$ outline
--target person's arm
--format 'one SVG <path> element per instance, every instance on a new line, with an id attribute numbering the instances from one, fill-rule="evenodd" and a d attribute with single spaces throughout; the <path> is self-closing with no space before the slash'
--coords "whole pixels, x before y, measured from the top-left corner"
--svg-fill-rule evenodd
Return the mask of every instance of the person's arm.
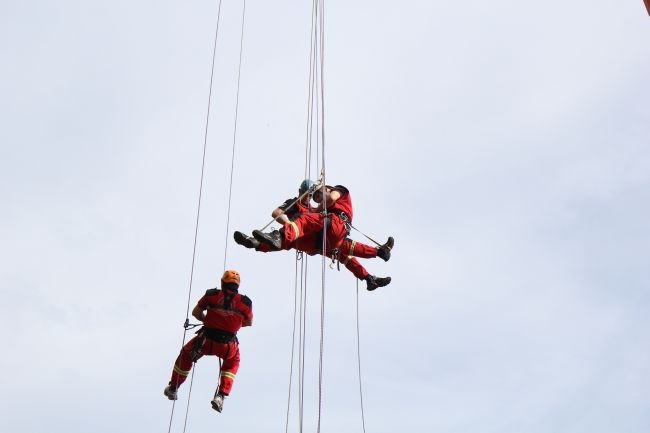
<path id="1" fill-rule="evenodd" d="M 335 202 L 342 196 L 342 193 L 336 190 L 333 190 L 328 194 L 326 203 L 328 208 L 332 207 Z"/>
<path id="2" fill-rule="evenodd" d="M 194 317 L 201 322 L 203 322 L 204 321 L 206 316 L 204 312 L 206 310 L 198 303 L 194 308 L 191 313 L 193 317 Z"/>
<path id="3" fill-rule="evenodd" d="M 342 193 L 338 191 L 334 190 L 333 190 L 326 194 L 326 201 L 327 207 L 328 209 L 332 207 L 335 202 L 342 196 Z M 321 203 L 315 208 L 314 212 L 321 212 L 323 209 L 323 204 Z"/>
<path id="4" fill-rule="evenodd" d="M 252 326 L 253 319 L 252 300 L 245 295 L 241 295 L 241 300 L 245 307 L 239 311 L 243 315 L 242 327 Z"/>
<path id="5" fill-rule="evenodd" d="M 286 214 L 284 210 L 278 207 L 272 213 L 272 217 L 279 223 L 284 225 L 285 224 L 289 223 L 290 221 Z"/>
<path id="6" fill-rule="evenodd" d="M 298 199 L 296 198 L 291 198 L 286 200 L 278 207 L 272 212 L 272 217 L 279 223 L 284 225 L 291 221 L 287 215 L 290 211 L 292 207 L 291 205 Z"/>

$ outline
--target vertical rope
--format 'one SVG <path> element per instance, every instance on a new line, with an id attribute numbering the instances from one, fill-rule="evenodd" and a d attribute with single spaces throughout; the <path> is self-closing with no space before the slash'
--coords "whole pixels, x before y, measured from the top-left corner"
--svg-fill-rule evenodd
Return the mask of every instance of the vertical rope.
<path id="1" fill-rule="evenodd" d="M 229 231 L 231 208 L 232 191 L 234 167 L 235 155 L 236 140 L 238 120 L 238 112 L 240 91 L 241 73 L 245 24 L 245 20 L 246 0 L 243 0 L 240 40 L 240 46 L 238 70 L 235 112 L 233 135 L 232 151 L 230 177 L 227 214 L 224 254 L 224 271 L 226 267 L 228 245 Z"/>
<path id="2" fill-rule="evenodd" d="M 310 40 L 309 70 L 308 87 L 307 119 L 306 132 L 306 136 L 305 167 L 305 178 L 311 178 L 310 173 L 311 173 L 312 141 L 313 117 L 314 74 L 314 62 L 315 58 L 314 53 L 315 19 L 316 8 L 315 1 L 312 4 Z"/>
<path id="3" fill-rule="evenodd" d="M 199 192 L 197 203 L 197 207 L 193 245 L 190 275 L 187 301 L 185 325 L 189 322 L 189 315 L 192 289 L 193 285 L 193 277 L 196 259 L 196 251 L 200 218 L 202 195 L 205 173 L 205 166 L 208 134 L 212 94 L 214 78 L 214 69 L 216 57 L 216 48 L 218 40 L 221 6 L 221 0 L 218 5 L 217 19 L 213 42 L 211 69 L 209 87 L 203 143 L 202 158 Z M 175 400 L 172 405 L 168 429 L 168 433 L 170 433 L 173 421 L 175 406 Z M 181 348 L 185 345 L 187 330 L 185 327 L 183 334 Z M 190 383 L 190 389 L 188 395 L 188 411 L 192 387 Z M 185 425 L 187 421 L 187 412 L 186 410 Z M 192 372 L 192 381 L 193 377 L 194 372 Z"/>
<path id="4" fill-rule="evenodd" d="M 301 287 L 301 328 L 300 357 L 300 379 L 299 416 L 299 431 L 302 433 L 304 424 L 304 393 L 305 371 L 306 334 L 307 318 L 307 281 L 308 269 L 306 261 L 303 265 L 304 267 L 304 275 L 303 284 Z"/>
<path id="5" fill-rule="evenodd" d="M 324 342 L 325 311 L 325 279 L 326 259 L 326 255 L 323 253 L 321 268 L 322 273 L 321 282 L 321 299 L 320 322 L 320 334 L 319 357 L 318 384 L 318 415 L 317 432 L 320 432 L 321 425 L 322 403 L 323 366 Z M 326 239 L 325 232 L 326 228 L 324 225 L 323 242 L 323 251 L 326 251 Z"/>
<path id="6" fill-rule="evenodd" d="M 319 0 L 318 5 L 318 9 L 319 37 L 319 51 L 317 51 L 320 55 L 320 104 L 316 105 L 320 107 L 320 134 L 322 155 L 321 157 L 323 185 L 323 211 L 327 213 L 327 205 L 325 185 L 326 184 L 325 171 L 325 135 L 324 131 L 325 127 L 324 118 L 324 79 L 323 75 L 324 71 L 324 0 Z M 321 290 L 321 320 L 320 343 L 319 368 L 318 422 L 317 429 L 317 433 L 320 433 L 321 426 L 322 406 L 323 365 L 324 345 L 325 309 L 325 292 L 326 280 L 325 276 L 327 247 L 327 224 L 324 224 L 323 229 L 322 283 Z"/>
<path id="7" fill-rule="evenodd" d="M 188 398 L 185 417 L 184 422 L 183 429 L 183 433 L 187 432 L 186 431 L 187 423 L 188 420 L 191 396 L 191 393 L 193 385 L 194 371 L 195 373 L 196 368 L 193 368 L 192 370 L 190 382 L 190 387 L 188 393 Z M 194 367 L 196 366 L 195 364 Z"/>
<path id="8" fill-rule="evenodd" d="M 288 433 L 291 397 L 292 383 L 294 360 L 296 329 L 297 313 L 298 307 L 297 303 L 298 295 L 298 263 L 301 262 L 302 253 L 296 250 L 296 256 L 294 274 L 294 299 L 293 320 L 293 324 L 291 346 L 290 368 L 289 375 L 287 406 L 286 414 L 285 433 Z M 301 276 L 301 284 L 302 282 L 302 274 Z M 302 263 L 301 268 L 302 270 Z"/>
<path id="9" fill-rule="evenodd" d="M 356 279 L 356 317 L 357 339 L 357 353 L 358 369 L 359 389 L 361 416 L 363 432 L 365 433 L 365 421 L 363 400 L 362 385 L 361 366 L 360 343 L 360 334 L 359 311 L 359 281 L 360 280 Z"/>

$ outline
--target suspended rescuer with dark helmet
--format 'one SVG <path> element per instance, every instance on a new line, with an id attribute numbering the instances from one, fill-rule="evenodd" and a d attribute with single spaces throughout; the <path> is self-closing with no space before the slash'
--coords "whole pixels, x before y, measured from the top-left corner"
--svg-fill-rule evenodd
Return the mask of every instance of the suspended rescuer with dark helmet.
<path id="1" fill-rule="evenodd" d="M 246 296 L 239 294 L 240 276 L 236 270 L 226 270 L 221 279 L 221 289 L 209 289 L 199 301 L 192 311 L 192 316 L 203 323 L 203 327 L 198 331 L 196 336 L 183 346 L 173 368 L 171 379 L 163 394 L 171 400 L 177 400 L 177 390 L 186 379 L 190 372 L 193 364 L 204 355 L 216 355 L 224 361 L 221 367 L 219 386 L 211 405 L 218 412 L 222 411 L 225 397 L 229 395 L 240 364 L 240 354 L 237 333 L 241 327 L 251 326 L 253 319 L 252 300 Z"/>
<path id="2" fill-rule="evenodd" d="M 300 197 L 288 200 L 273 212 L 272 216 L 284 226 L 280 229 L 266 234 L 258 230 L 253 231 L 253 238 L 236 231 L 234 237 L 238 244 L 261 251 L 272 251 L 287 250 L 293 248 L 311 255 L 322 254 L 323 240 L 322 242 L 323 227 L 327 223 L 326 246 L 326 257 L 337 259 L 359 279 L 366 281 L 368 291 L 388 285 L 391 281 L 391 277 L 377 277 L 370 274 L 359 262 L 356 257 L 365 258 L 381 257 L 385 262 L 389 260 L 395 240 L 390 236 L 386 243 L 376 248 L 347 238 L 352 220 L 352 204 L 350 194 L 346 187 L 339 185 L 334 187 L 325 185 L 327 199 L 326 203 L 327 215 L 322 214 L 322 186 L 306 178 L 299 188 Z M 310 195 L 320 205 L 314 209 L 309 206 Z M 291 203 L 301 204 L 296 209 L 292 209 Z M 287 209 L 287 215 L 278 214 L 282 209 Z"/>

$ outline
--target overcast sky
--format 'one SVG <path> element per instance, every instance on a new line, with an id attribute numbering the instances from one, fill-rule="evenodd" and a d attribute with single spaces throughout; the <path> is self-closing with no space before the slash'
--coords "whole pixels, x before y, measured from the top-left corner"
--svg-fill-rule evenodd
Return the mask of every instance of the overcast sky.
<path id="1" fill-rule="evenodd" d="M 362 281 L 358 290 L 365 423 L 367 433 L 647 433 L 650 429 L 650 20 L 642 1 L 382 1 L 356 0 L 325 3 L 325 124 L 327 181 L 351 189 L 357 227 L 377 240 L 396 237 L 391 261 L 361 260 L 370 273 L 394 278 L 389 286 L 368 293 Z M 162 395 L 180 346 L 187 304 L 217 1 L 7 1 L 0 2 L 0 335 L 3 343 L 0 430 L 14 433 L 167 432 L 172 404 Z M 223 2 L 191 305 L 218 283 L 225 264 L 242 272 L 241 292 L 253 298 L 255 326 L 240 330 L 242 365 L 222 414 L 215 413 L 209 404 L 218 380 L 218 359 L 209 356 L 198 362 L 192 390 L 187 432 L 284 432 L 287 402 L 293 314 L 295 256 L 291 251 L 262 255 L 233 243 L 233 230 L 251 231 L 268 223 L 273 207 L 295 194 L 304 172 L 311 2 L 247 0 L 230 224 L 226 224 L 242 1 Z M 326 269 L 325 329 L 321 432 L 362 432 L 356 350 L 356 281 L 349 272 Z M 316 431 L 319 312 L 321 259 L 309 258 L 309 302 L 304 431 Z M 180 389 L 172 431 L 181 432 L 190 382 Z M 289 431 L 299 431 L 294 399 Z"/>

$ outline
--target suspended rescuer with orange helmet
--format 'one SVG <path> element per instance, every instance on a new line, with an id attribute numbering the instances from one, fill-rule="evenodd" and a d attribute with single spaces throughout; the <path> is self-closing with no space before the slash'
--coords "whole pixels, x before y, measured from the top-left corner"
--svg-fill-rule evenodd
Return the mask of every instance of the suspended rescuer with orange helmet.
<path id="1" fill-rule="evenodd" d="M 197 336 L 184 345 L 174 365 L 170 382 L 163 392 L 170 400 L 177 400 L 177 390 L 186 379 L 190 372 L 193 364 L 204 355 L 216 355 L 224 361 L 221 367 L 219 387 L 211 403 L 213 408 L 218 412 L 222 411 L 225 397 L 229 395 L 240 364 L 240 354 L 237 333 L 241 327 L 251 326 L 253 319 L 252 300 L 246 296 L 239 294 L 240 276 L 236 270 L 226 270 L 221 279 L 221 289 L 209 289 L 199 301 L 192 311 L 192 316 L 203 323 L 203 327 L 197 332 Z"/>
<path id="2" fill-rule="evenodd" d="M 326 185 L 326 207 L 322 203 L 322 186 L 307 179 L 300 185 L 301 198 L 310 195 L 320 205 L 314 209 L 310 207 L 302 212 L 294 212 L 283 220 L 277 217 L 274 210 L 273 217 L 284 226 L 280 229 L 266 234 L 259 230 L 253 230 L 253 238 L 235 231 L 235 240 L 238 244 L 261 251 L 276 251 L 294 248 L 311 255 L 322 254 L 322 239 L 323 227 L 326 226 L 326 256 L 338 260 L 359 279 L 366 281 L 367 289 L 371 290 L 388 285 L 391 281 L 391 277 L 379 277 L 369 274 L 356 258 L 370 258 L 381 257 L 385 262 L 389 260 L 395 240 L 390 236 L 386 243 L 375 248 L 348 238 L 353 214 L 351 197 L 347 188 L 341 185 L 333 186 Z M 324 208 L 328 211 L 327 216 L 321 212 Z"/>

